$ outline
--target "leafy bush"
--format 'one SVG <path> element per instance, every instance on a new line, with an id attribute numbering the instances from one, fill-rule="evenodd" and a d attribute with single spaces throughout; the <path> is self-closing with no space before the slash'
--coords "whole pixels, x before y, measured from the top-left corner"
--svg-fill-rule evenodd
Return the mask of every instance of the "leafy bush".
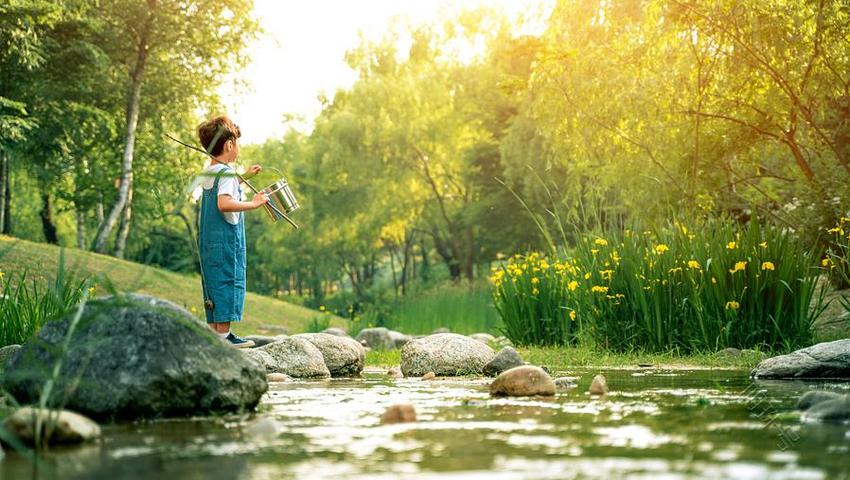
<path id="1" fill-rule="evenodd" d="M 756 222 L 741 226 L 715 219 L 691 231 L 685 225 L 675 224 L 656 231 L 629 230 L 582 236 L 578 244 L 559 258 L 548 258 L 538 254 L 514 258 L 494 272 L 494 300 L 503 322 L 506 336 L 518 345 L 570 344 L 587 340 L 614 350 L 641 349 L 655 351 L 678 349 L 688 352 L 729 347 L 785 350 L 811 344 L 813 322 L 823 310 L 823 291 L 816 288 L 818 256 L 789 233 L 774 227 L 762 227 Z"/>

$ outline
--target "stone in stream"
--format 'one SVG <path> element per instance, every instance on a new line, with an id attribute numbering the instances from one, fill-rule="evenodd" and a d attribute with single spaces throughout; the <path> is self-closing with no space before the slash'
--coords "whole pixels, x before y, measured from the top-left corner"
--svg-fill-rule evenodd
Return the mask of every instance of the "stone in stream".
<path id="1" fill-rule="evenodd" d="M 577 382 L 576 384 L 577 378 L 575 377 L 558 377 L 553 380 L 555 385 L 558 390 L 566 390 L 571 389 L 577 387 Z"/>
<path id="2" fill-rule="evenodd" d="M 2 425 L 5 431 L 11 434 L 27 445 L 34 445 L 36 440 L 36 425 L 39 420 L 42 436 L 49 427 L 50 435 L 47 443 L 51 444 L 72 443 L 79 443 L 95 439 L 101 436 L 101 430 L 98 424 L 92 420 L 80 414 L 65 410 L 51 410 L 28 407 L 22 407 L 6 418 Z"/>
<path id="3" fill-rule="evenodd" d="M 267 376 L 267 381 L 270 383 L 277 383 L 290 381 L 292 379 L 288 375 L 280 373 L 268 373 Z"/>
<path id="4" fill-rule="evenodd" d="M 463 335 L 448 333 L 432 335 L 410 341 L 401 349 L 401 368 L 404 375 L 408 377 L 421 376 L 429 372 L 433 372 L 437 375 L 442 376 L 472 375 L 481 374 L 484 365 L 494 358 L 495 353 L 490 347 Z"/>
<path id="5" fill-rule="evenodd" d="M 534 395 L 551 396 L 555 394 L 556 388 L 554 383 L 550 376 L 540 368 L 536 366 L 526 365 L 512 368 L 500 374 L 490 385 L 489 390 L 491 395 L 496 396 L 530 396 Z"/>
<path id="6" fill-rule="evenodd" d="M 322 331 L 321 333 L 324 333 L 341 337 L 350 337 L 346 331 L 340 328 L 335 327 L 331 327 Z"/>
<path id="7" fill-rule="evenodd" d="M 606 378 L 604 375 L 598 374 L 592 380 L 591 384 L 589 388 L 589 393 L 592 395 L 606 395 L 609 391 Z"/>
<path id="8" fill-rule="evenodd" d="M 256 335 L 248 335 L 243 338 L 254 342 L 256 347 L 260 347 L 268 344 L 278 340 L 279 338 L 274 336 Z"/>
<path id="9" fill-rule="evenodd" d="M 489 345 L 492 343 L 495 343 L 496 339 L 493 335 L 486 333 L 476 333 L 471 335 L 469 337 L 486 344 Z"/>
<path id="10" fill-rule="evenodd" d="M 482 371 L 484 375 L 494 377 L 505 371 L 518 366 L 526 364 L 515 349 L 511 347 L 505 347 L 496 354 L 491 361 L 484 365 Z"/>
<path id="11" fill-rule="evenodd" d="M 393 349 L 395 344 L 387 328 L 381 327 L 377 327 L 373 328 L 366 328 L 360 331 L 356 338 L 357 341 L 366 346 L 374 350 L 389 350 Z"/>
<path id="12" fill-rule="evenodd" d="M 428 381 L 429 380 L 433 380 L 437 377 L 436 376 L 434 372 L 429 372 L 422 376 L 422 380 Z"/>
<path id="13" fill-rule="evenodd" d="M 400 367 L 392 367 L 387 371 L 387 375 L 392 378 L 400 378 L 404 377 Z"/>
<path id="14" fill-rule="evenodd" d="M 797 409 L 802 410 L 806 410 L 815 405 L 822 402 L 841 398 L 843 395 L 836 392 L 825 390 L 811 390 L 802 395 L 797 404 Z"/>
<path id="15" fill-rule="evenodd" d="M 364 368 L 366 351 L 359 342 L 349 337 L 342 337 L 324 333 L 306 333 L 293 336 L 293 338 L 302 338 L 313 344 L 322 354 L 325 363 L 332 377 L 358 377 Z"/>
<path id="16" fill-rule="evenodd" d="M 406 344 L 413 338 L 410 336 L 400 332 L 392 330 L 389 330 L 389 334 L 391 339 L 393 343 L 393 348 L 397 349 L 402 348 Z"/>
<path id="17" fill-rule="evenodd" d="M 805 421 L 840 422 L 845 422 L 850 420 L 850 395 L 840 395 L 838 398 L 822 401 L 811 406 L 802 414 L 801 419 Z"/>
<path id="18" fill-rule="evenodd" d="M 804 378 L 850 378 L 850 338 L 836 341 L 820 343 L 785 355 L 769 358 L 760 362 L 751 373 L 752 378 L 776 378 L 781 379 Z"/>
<path id="19" fill-rule="evenodd" d="M 272 357 L 273 361 L 269 373 L 282 373 L 295 378 L 326 378 L 330 376 L 330 372 L 319 349 L 306 339 L 297 337 L 289 337 L 258 348 L 257 350 L 264 351 Z"/>
<path id="20" fill-rule="evenodd" d="M 21 349 L 21 345 L 13 344 L 0 348 L 0 377 L 2 377 L 5 367 L 11 360 L 13 356 L 17 354 Z"/>
<path id="21" fill-rule="evenodd" d="M 267 352 L 258 348 L 246 348 L 239 350 L 244 356 L 256 362 L 264 368 L 266 372 L 275 372 L 275 359 Z"/>
<path id="22" fill-rule="evenodd" d="M 389 407 L 387 409 L 381 417 L 380 422 L 382 424 L 389 424 L 411 422 L 416 421 L 416 414 L 414 406 L 410 404 L 397 404 Z"/>
<path id="23" fill-rule="evenodd" d="M 86 304 L 71 335 L 76 312 L 45 324 L 39 332 L 25 343 L 19 353 L 9 362 L 2 386 L 21 404 L 37 402 L 45 384 L 57 364 L 61 366 L 48 405 L 63 404 L 66 408 L 97 418 L 134 418 L 197 415 L 253 409 L 268 388 L 264 371 L 258 363 L 245 358 L 241 352 L 224 344 L 208 326 L 181 308 L 164 301 L 135 295 L 95 299 Z M 67 351 L 61 351 L 70 334 Z"/>

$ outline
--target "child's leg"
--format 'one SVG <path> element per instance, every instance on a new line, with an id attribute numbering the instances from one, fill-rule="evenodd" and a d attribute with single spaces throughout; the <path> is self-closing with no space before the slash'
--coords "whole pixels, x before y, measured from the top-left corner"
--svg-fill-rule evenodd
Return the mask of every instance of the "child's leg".
<path id="1" fill-rule="evenodd" d="M 209 324 L 214 331 L 219 334 L 224 334 L 230 331 L 230 322 L 214 322 Z"/>

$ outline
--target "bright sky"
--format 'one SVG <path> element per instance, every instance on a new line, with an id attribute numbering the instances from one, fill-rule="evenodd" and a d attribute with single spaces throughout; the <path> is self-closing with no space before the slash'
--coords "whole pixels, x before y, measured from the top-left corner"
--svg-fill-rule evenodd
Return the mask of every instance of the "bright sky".
<path id="1" fill-rule="evenodd" d="M 284 120 L 285 115 L 291 114 L 301 119 L 289 125 L 308 132 L 321 107 L 317 97 L 323 93 L 332 98 L 336 89 L 351 87 L 357 76 L 344 62 L 344 52 L 359 45 L 359 31 L 372 40 L 380 38 L 394 16 L 407 16 L 417 23 L 439 19 L 440 15 L 484 5 L 501 7 L 511 18 L 532 11 L 551 8 L 552 0 L 277 0 L 255 0 L 255 15 L 266 32 L 247 49 L 252 62 L 235 77 L 247 83 L 246 87 L 237 87 L 235 81 L 227 81 L 219 91 L 229 114 L 241 128 L 244 143 L 261 143 L 267 139 L 281 136 L 288 127 Z"/>

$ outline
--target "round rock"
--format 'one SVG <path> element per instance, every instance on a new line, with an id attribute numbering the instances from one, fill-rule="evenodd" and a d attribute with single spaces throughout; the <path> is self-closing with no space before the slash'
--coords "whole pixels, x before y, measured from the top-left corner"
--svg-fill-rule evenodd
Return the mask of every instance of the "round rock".
<path id="1" fill-rule="evenodd" d="M 356 338 L 357 341 L 366 346 L 374 350 L 390 350 L 394 348 L 395 344 L 387 328 L 381 327 L 374 328 L 366 328 L 360 331 Z"/>
<path id="2" fill-rule="evenodd" d="M 606 378 L 604 375 L 598 374 L 592 380 L 591 384 L 589 388 L 589 393 L 592 395 L 606 395 L 609 391 Z"/>
<path id="3" fill-rule="evenodd" d="M 389 334 L 393 344 L 393 348 L 400 349 L 412 339 L 410 336 L 400 332 L 392 330 L 389 330 Z"/>
<path id="4" fill-rule="evenodd" d="M 824 390 L 812 390 L 802 395 L 798 402 L 797 407 L 800 410 L 806 410 L 819 403 L 826 401 L 834 400 L 843 397 L 843 395 L 835 392 Z"/>
<path id="5" fill-rule="evenodd" d="M 755 378 L 850 378 L 850 338 L 831 342 L 820 343 L 785 355 L 769 358 L 760 362 L 750 375 Z"/>
<path id="6" fill-rule="evenodd" d="M 534 395 L 551 396 L 555 394 L 556 388 L 554 383 L 550 376 L 539 367 L 528 365 L 523 365 L 508 370 L 500 374 L 490 385 L 489 391 L 492 396 L 530 396 Z"/>
<path id="7" fill-rule="evenodd" d="M 288 337 L 256 349 L 267 352 L 273 359 L 271 370 L 266 370 L 270 373 L 283 373 L 295 378 L 324 378 L 329 377 L 330 373 L 326 365 L 321 351 L 310 342 L 303 338 Z"/>
<path id="8" fill-rule="evenodd" d="M 66 443 L 79 443 L 101 437 L 101 430 L 99 425 L 92 420 L 82 415 L 66 410 L 48 410 L 29 407 L 24 407 L 17 410 L 3 421 L 3 428 L 23 442 L 32 446 L 36 440 L 36 424 L 40 425 L 41 435 L 45 434 L 46 426 L 51 425 L 51 435 L 47 442 L 51 444 Z"/>
<path id="9" fill-rule="evenodd" d="M 485 344 L 489 345 L 495 342 L 496 338 L 492 335 L 487 333 L 477 333 L 470 335 L 470 337 Z"/>
<path id="10" fill-rule="evenodd" d="M 276 364 L 274 358 L 267 352 L 258 348 L 247 348 L 239 350 L 244 356 L 258 363 L 267 372 L 274 372 L 276 368 Z"/>
<path id="11" fill-rule="evenodd" d="M 397 423 L 412 422 L 416 421 L 416 414 L 414 406 L 410 404 L 399 404 L 388 407 L 380 419 L 381 424 L 392 424 Z"/>
<path id="12" fill-rule="evenodd" d="M 422 376 L 429 372 L 433 372 L 439 376 L 474 375 L 481 374 L 484 365 L 494 358 L 495 353 L 489 346 L 463 335 L 448 333 L 432 335 L 411 341 L 404 346 L 401 351 L 401 368 L 404 375 L 408 377 Z"/>
<path id="13" fill-rule="evenodd" d="M 505 347 L 496 354 L 494 358 L 483 367 L 483 373 L 488 376 L 494 377 L 505 371 L 518 366 L 526 364 L 515 349 L 511 347 Z"/>
<path id="14" fill-rule="evenodd" d="M 315 346 L 321 353 L 325 363 L 332 377 L 354 377 L 359 376 L 365 366 L 365 348 L 357 341 L 349 337 L 343 337 L 325 333 L 306 333 L 294 336 L 293 338 L 303 338 Z"/>
<path id="15" fill-rule="evenodd" d="M 335 327 L 331 327 L 322 331 L 321 333 L 324 333 L 341 337 L 350 337 L 346 331 L 340 328 Z"/>
<path id="16" fill-rule="evenodd" d="M 842 422 L 850 421 L 850 396 L 846 395 L 842 395 L 837 398 L 819 402 L 813 405 L 803 413 L 801 417 L 803 421 Z"/>
<path id="17" fill-rule="evenodd" d="M 39 399 L 42 389 L 55 366 L 61 365 L 48 405 L 62 404 L 69 409 L 94 417 L 133 418 L 196 415 L 253 409 L 268 387 L 263 369 L 255 362 L 248 360 L 237 350 L 227 346 L 202 322 L 179 308 L 170 307 L 167 302 L 141 300 L 137 297 L 118 296 L 90 301 L 86 305 L 71 335 L 70 330 L 75 314 L 45 324 L 38 334 L 30 339 L 10 362 L 3 379 L 4 388 L 20 403 L 32 403 Z M 63 345 L 70 333 L 69 348 L 63 352 Z"/>

